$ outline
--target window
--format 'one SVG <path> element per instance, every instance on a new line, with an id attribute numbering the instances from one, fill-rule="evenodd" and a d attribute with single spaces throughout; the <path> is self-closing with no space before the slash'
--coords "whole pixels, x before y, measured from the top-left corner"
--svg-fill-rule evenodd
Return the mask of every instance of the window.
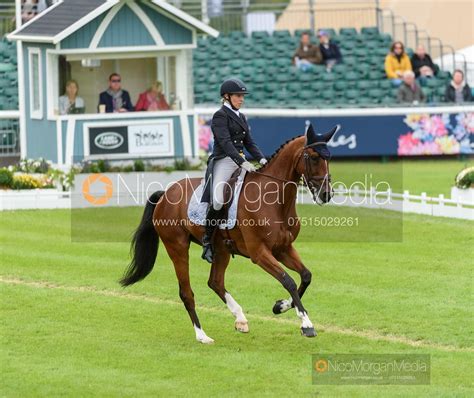
<path id="1" fill-rule="evenodd" d="M 36 48 L 29 48 L 29 87 L 30 113 L 32 118 L 38 119 L 42 119 L 43 115 L 42 92 L 42 75 L 41 54 L 40 49 Z"/>

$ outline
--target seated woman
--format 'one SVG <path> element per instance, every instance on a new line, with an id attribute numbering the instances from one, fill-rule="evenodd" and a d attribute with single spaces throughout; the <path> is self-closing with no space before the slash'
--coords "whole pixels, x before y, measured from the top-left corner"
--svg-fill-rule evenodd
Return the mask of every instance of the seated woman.
<path id="1" fill-rule="evenodd" d="M 59 114 L 62 115 L 78 113 L 83 113 L 85 109 L 84 100 L 80 97 L 78 95 L 79 88 L 78 83 L 74 80 L 69 80 L 66 84 L 66 90 L 65 94 L 59 97 Z"/>
<path id="2" fill-rule="evenodd" d="M 162 83 L 159 81 L 155 81 L 157 82 L 152 83 L 151 88 L 145 92 L 141 93 L 135 108 L 136 111 L 148 111 L 169 110 L 170 108 L 162 92 Z"/>
<path id="3" fill-rule="evenodd" d="M 391 47 L 390 52 L 385 59 L 385 70 L 387 78 L 391 80 L 394 86 L 398 86 L 402 83 L 402 79 L 404 72 L 408 71 L 412 71 L 412 66 L 410 60 L 408 56 L 405 52 L 403 43 L 399 41 L 393 43 Z"/>

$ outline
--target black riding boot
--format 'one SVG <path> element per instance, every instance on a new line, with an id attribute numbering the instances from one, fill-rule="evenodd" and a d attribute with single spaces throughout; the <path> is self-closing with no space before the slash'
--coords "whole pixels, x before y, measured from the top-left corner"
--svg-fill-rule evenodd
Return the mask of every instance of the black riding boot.
<path id="1" fill-rule="evenodd" d="M 213 261 L 213 249 L 211 241 L 215 229 L 219 220 L 220 210 L 215 210 L 211 204 L 208 210 L 206 215 L 205 226 L 205 233 L 202 240 L 203 250 L 201 257 L 210 263 L 214 262 Z"/>

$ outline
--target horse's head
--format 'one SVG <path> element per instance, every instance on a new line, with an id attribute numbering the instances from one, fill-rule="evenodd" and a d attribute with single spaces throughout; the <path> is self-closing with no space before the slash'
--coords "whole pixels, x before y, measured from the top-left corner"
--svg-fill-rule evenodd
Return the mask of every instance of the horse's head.
<path id="1" fill-rule="evenodd" d="M 305 181 L 312 194 L 315 201 L 320 204 L 329 202 L 334 194 L 331 186 L 331 177 L 329 173 L 329 168 L 330 152 L 327 144 L 331 139 L 340 129 L 339 125 L 335 126 L 332 130 L 324 134 L 316 134 L 311 124 L 307 127 L 305 144 L 301 155 L 303 160 L 297 164 L 299 168 L 298 172 L 302 174 Z"/>

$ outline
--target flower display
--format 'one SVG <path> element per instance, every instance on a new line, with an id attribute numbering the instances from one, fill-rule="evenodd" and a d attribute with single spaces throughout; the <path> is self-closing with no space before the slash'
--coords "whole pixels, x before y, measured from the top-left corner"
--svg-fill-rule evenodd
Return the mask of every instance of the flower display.
<path id="1" fill-rule="evenodd" d="M 406 116 L 404 122 L 412 130 L 402 135 L 398 139 L 398 155 L 435 155 L 469 154 L 474 153 L 473 146 L 471 142 L 474 138 L 474 113 L 460 113 L 455 115 L 445 114 L 411 114 Z"/>
<path id="2" fill-rule="evenodd" d="M 213 145 L 213 135 L 208 121 L 200 117 L 198 120 L 199 129 L 198 131 L 199 143 L 199 147 L 200 151 L 204 152 L 204 155 L 208 155 L 212 151 Z"/>

